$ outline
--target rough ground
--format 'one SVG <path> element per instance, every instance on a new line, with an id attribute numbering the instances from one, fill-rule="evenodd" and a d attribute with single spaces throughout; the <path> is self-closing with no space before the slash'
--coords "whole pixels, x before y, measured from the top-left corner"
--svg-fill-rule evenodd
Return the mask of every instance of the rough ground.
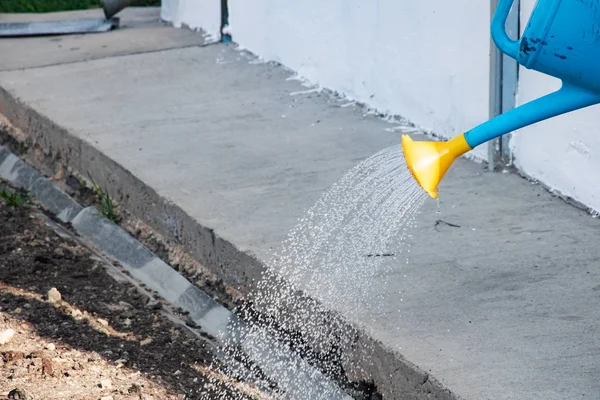
<path id="1" fill-rule="evenodd" d="M 0 399 L 207 399 L 262 398 L 256 390 L 226 377 L 209 366 L 213 360 L 208 343 L 193 335 L 184 327 L 174 323 L 165 316 L 160 302 L 150 301 L 133 286 L 115 281 L 93 255 L 74 241 L 60 237 L 36 215 L 37 208 L 28 206 L 10 207 L 0 198 Z"/>

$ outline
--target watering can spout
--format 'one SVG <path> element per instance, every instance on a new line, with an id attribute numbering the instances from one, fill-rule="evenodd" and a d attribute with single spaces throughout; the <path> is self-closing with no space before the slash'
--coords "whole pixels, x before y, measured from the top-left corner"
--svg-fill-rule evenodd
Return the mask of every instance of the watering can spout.
<path id="1" fill-rule="evenodd" d="M 427 141 L 415 142 L 407 135 L 402 135 L 402 145 L 407 166 L 412 175 L 422 188 L 433 198 L 438 198 L 438 185 L 445 174 L 456 158 L 471 150 L 463 134 L 456 137 L 446 142 L 439 142 Z"/>
<path id="2" fill-rule="evenodd" d="M 520 106 L 485 122 L 466 132 L 446 142 L 415 142 L 407 135 L 403 135 L 402 144 L 407 166 L 413 176 L 422 188 L 433 198 L 438 198 L 438 185 L 450 166 L 456 158 L 478 146 L 497 137 L 535 123 L 572 111 L 600 103 L 600 94 L 571 84 L 564 84 L 559 90 Z"/>

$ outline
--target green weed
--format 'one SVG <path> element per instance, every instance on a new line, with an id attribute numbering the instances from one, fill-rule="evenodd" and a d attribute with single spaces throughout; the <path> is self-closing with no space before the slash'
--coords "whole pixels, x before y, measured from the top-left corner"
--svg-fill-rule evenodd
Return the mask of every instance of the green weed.
<path id="1" fill-rule="evenodd" d="M 28 146 L 24 143 L 19 141 L 16 146 L 17 154 L 22 155 L 26 153 L 28 149 Z"/>
<path id="2" fill-rule="evenodd" d="M 22 193 L 15 191 L 10 191 L 3 188 L 0 191 L 0 196 L 6 203 L 10 207 L 14 208 L 18 208 L 27 206 L 31 204 L 31 200 L 27 194 Z"/>
<path id="3" fill-rule="evenodd" d="M 87 180 L 80 176 L 76 174 L 74 176 L 77 180 L 79 183 L 81 187 L 81 189 L 86 189 L 88 188 L 88 184 Z M 88 175 L 89 177 L 89 172 Z"/>
<path id="4" fill-rule="evenodd" d="M 116 209 L 115 205 L 109 193 L 96 184 L 88 173 L 88 176 L 91 182 L 92 186 L 92 190 L 98 200 L 99 205 L 101 214 L 106 218 L 110 220 L 115 223 L 118 223 L 121 219 L 120 215 Z"/>

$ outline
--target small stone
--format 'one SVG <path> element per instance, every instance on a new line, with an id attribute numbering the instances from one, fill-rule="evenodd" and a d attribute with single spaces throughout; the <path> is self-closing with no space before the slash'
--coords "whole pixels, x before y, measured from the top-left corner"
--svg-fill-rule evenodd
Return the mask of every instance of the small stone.
<path id="1" fill-rule="evenodd" d="M 69 174 L 65 180 L 65 184 L 67 185 L 69 189 L 76 192 L 82 190 L 84 187 L 79 179 L 75 176 L 71 174 Z"/>
<path id="2" fill-rule="evenodd" d="M 109 322 L 108 321 L 104 319 L 98 318 L 97 321 L 102 325 L 105 327 L 108 327 L 109 326 Z"/>
<path id="3" fill-rule="evenodd" d="M 83 314 L 82 313 L 79 309 L 72 309 L 71 314 L 72 317 L 76 319 L 78 319 L 82 318 Z"/>
<path id="4" fill-rule="evenodd" d="M 2 345 L 6 344 L 14 337 L 15 333 L 16 332 L 12 329 L 7 329 L 0 333 L 0 345 Z"/>
<path id="5" fill-rule="evenodd" d="M 60 181 L 63 180 L 64 174 L 65 173 L 64 168 L 60 168 L 56 174 L 51 178 L 56 181 Z"/>
<path id="6" fill-rule="evenodd" d="M 185 321 L 185 324 L 190 327 L 193 328 L 198 328 L 198 326 L 195 321 L 194 322 L 191 318 L 187 317 Z"/>
<path id="7" fill-rule="evenodd" d="M 55 288 L 51 288 L 48 292 L 47 294 L 48 298 L 48 301 L 53 304 L 58 303 L 62 300 L 62 297 L 59 291 Z"/>
<path id="8" fill-rule="evenodd" d="M 138 385 L 134 383 L 128 389 L 128 393 L 131 394 L 141 394 L 141 387 Z"/>
<path id="9" fill-rule="evenodd" d="M 63 249 L 59 247 L 57 247 L 54 251 L 53 253 L 55 258 L 63 258 L 65 257 L 65 253 Z"/>
<path id="10" fill-rule="evenodd" d="M 124 310 L 133 310 L 134 308 L 131 304 L 123 301 L 119 301 L 118 303 L 120 307 Z"/>
<path id="11" fill-rule="evenodd" d="M 3 352 L 2 355 L 3 361 L 8 362 L 16 361 L 25 358 L 25 354 L 21 351 L 6 351 L 8 352 Z"/>
<path id="12" fill-rule="evenodd" d="M 101 389 L 105 389 L 108 390 L 112 388 L 112 383 L 110 379 L 102 379 L 98 385 Z"/>
<path id="13" fill-rule="evenodd" d="M 146 306 L 147 307 L 153 310 L 159 310 L 163 308 L 163 305 L 158 301 L 153 300 L 149 300 L 149 301 Z"/>
<path id="14" fill-rule="evenodd" d="M 127 318 L 123 321 L 123 325 L 126 327 L 130 327 L 132 324 L 132 323 L 131 319 Z"/>
<path id="15" fill-rule="evenodd" d="M 57 348 L 56 347 L 53 343 L 49 343 L 45 345 L 44 348 L 48 350 L 53 351 Z"/>
<path id="16" fill-rule="evenodd" d="M 52 360 L 48 358 L 43 358 L 42 361 L 42 373 L 43 375 L 52 376 L 54 375 L 54 368 Z"/>
<path id="17" fill-rule="evenodd" d="M 145 339 L 141 341 L 140 340 L 140 345 L 143 346 L 150 344 L 152 342 L 152 338 L 148 338 L 146 339 Z"/>

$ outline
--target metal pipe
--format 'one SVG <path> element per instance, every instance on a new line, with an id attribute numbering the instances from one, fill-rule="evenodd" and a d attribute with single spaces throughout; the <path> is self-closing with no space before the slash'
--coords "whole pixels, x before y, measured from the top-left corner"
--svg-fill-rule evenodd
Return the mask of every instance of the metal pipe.
<path id="1" fill-rule="evenodd" d="M 489 119 L 492 119 L 502 113 L 502 96 L 503 56 L 500 50 L 496 45 L 493 39 L 490 36 L 490 52 L 489 97 Z M 501 138 L 496 138 L 488 142 L 488 170 L 493 172 L 501 156 Z M 493 21 L 499 0 L 490 0 L 490 21 Z"/>
<path id="2" fill-rule="evenodd" d="M 509 111 L 515 107 L 515 99 L 518 82 L 518 66 L 517 61 L 502 53 L 492 38 L 490 45 L 490 75 L 489 98 L 489 118 L 491 119 L 501 114 Z M 509 9 L 500 10 L 501 14 L 506 14 L 506 18 L 498 18 L 498 14 L 494 10 L 498 9 L 499 0 L 491 0 L 491 25 L 502 23 L 502 29 L 504 41 L 499 41 L 508 48 L 519 38 L 520 0 L 512 0 L 512 5 L 504 1 L 502 6 Z M 493 171 L 500 166 L 505 167 L 511 164 L 512 158 L 509 147 L 510 133 L 488 142 L 488 170 Z"/>

